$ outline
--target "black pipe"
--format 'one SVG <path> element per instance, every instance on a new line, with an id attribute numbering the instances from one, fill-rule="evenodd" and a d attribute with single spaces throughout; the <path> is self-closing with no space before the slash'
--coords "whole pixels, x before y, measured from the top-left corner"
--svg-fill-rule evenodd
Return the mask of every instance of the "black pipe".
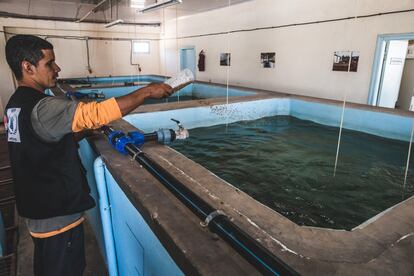
<path id="1" fill-rule="evenodd" d="M 299 275 L 298 273 L 264 247 L 244 231 L 230 221 L 225 214 L 220 213 L 188 188 L 165 169 L 156 163 L 137 147 L 132 144 L 127 144 L 125 148 L 129 155 L 133 156 L 135 160 L 154 176 L 157 179 L 185 205 L 203 221 L 210 217 L 211 221 L 207 224 L 210 229 L 226 241 L 248 261 L 262 273 L 266 275 Z M 105 135 L 109 136 L 113 130 L 106 126 L 102 128 Z M 215 213 L 217 216 L 210 216 Z M 117 139 L 115 136 L 113 139 Z"/>
<path id="2" fill-rule="evenodd" d="M 145 142 L 150 141 L 156 141 L 158 140 L 158 136 L 156 132 L 152 132 L 154 133 L 145 133 L 144 136 L 144 140 Z"/>
<path id="3" fill-rule="evenodd" d="M 162 144 L 168 144 L 176 140 L 176 134 L 174 130 L 170 129 L 167 130 L 163 129 L 161 130 L 150 133 L 145 133 L 144 136 L 144 140 L 145 142 L 152 141 L 156 141 Z M 168 136 L 164 131 L 170 132 L 169 133 L 169 135 L 168 139 L 165 138 L 166 134 Z"/>
<path id="4" fill-rule="evenodd" d="M 292 27 L 311 25 L 329 23 L 335 22 L 352 20 L 366 18 L 389 15 L 414 12 L 413 8 L 409 9 L 384 12 L 380 13 L 361 15 L 351 16 L 339 18 L 328 19 L 313 21 L 302 22 L 294 23 L 290 23 L 282 25 L 270 26 L 260 27 L 245 29 L 239 29 L 228 31 L 210 33 L 191 35 L 174 38 L 164 38 L 167 39 L 182 39 L 195 38 L 209 36 L 224 35 L 236 33 L 251 32 L 259 31 L 264 30 L 278 29 Z"/>

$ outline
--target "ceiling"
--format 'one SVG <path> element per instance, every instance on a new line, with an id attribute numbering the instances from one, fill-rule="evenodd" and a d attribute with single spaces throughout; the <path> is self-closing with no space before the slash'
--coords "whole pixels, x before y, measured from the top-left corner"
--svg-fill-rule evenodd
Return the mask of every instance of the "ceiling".
<path id="1" fill-rule="evenodd" d="M 50 19 L 70 21 L 75 21 L 80 19 L 90 11 L 96 7 L 102 0 L 0 0 L 0 15 L 5 16 L 26 17 L 31 18 Z M 107 0 L 101 5 L 83 21 L 88 22 L 110 22 L 117 19 L 122 19 L 127 23 L 138 23 L 149 24 L 162 22 L 165 15 L 164 16 L 163 9 L 143 14 L 136 8 L 131 8 L 131 0 Z M 181 4 L 176 5 L 166 8 L 166 10 L 177 11 L 178 16 L 189 15 L 228 6 L 230 1 L 232 6 L 233 5 L 252 0 L 182 0 Z M 146 6 L 154 4 L 156 0 L 143 0 Z M 157 0 L 159 3 L 165 0 Z"/>

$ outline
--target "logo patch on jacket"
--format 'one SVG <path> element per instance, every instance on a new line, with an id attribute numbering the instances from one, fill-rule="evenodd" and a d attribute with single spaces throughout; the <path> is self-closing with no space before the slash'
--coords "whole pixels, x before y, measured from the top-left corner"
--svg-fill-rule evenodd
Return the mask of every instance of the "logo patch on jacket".
<path id="1" fill-rule="evenodd" d="M 18 119 L 21 108 L 11 108 L 7 110 L 7 126 L 6 126 L 8 134 L 8 142 L 14 142 L 19 143 L 21 142 L 20 137 Z"/>

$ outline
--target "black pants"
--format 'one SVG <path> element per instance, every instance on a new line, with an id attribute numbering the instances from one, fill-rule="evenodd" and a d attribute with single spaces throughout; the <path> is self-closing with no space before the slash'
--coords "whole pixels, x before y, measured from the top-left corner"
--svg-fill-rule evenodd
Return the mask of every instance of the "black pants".
<path id="1" fill-rule="evenodd" d="M 80 225 L 72 229 L 57 235 L 47 238 L 33 238 L 34 244 L 34 272 L 35 276 L 81 276 L 85 268 L 84 235 L 83 224 Z"/>

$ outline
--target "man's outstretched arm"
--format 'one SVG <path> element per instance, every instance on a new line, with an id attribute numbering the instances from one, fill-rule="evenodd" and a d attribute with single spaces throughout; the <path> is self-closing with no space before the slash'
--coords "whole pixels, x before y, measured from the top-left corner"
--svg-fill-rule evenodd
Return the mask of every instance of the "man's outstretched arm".
<path id="1" fill-rule="evenodd" d="M 59 141 L 63 136 L 71 132 L 79 132 L 89 129 L 96 129 L 127 114 L 142 104 L 146 98 L 154 98 L 158 99 L 168 97 L 172 92 L 172 88 L 165 84 L 151 84 L 127 95 L 117 98 L 113 98 L 100 102 L 82 102 L 69 100 L 64 97 L 48 97 L 41 100 L 35 107 L 32 112 L 31 119 L 33 128 L 40 138 L 46 141 L 53 142 Z"/>
<path id="2" fill-rule="evenodd" d="M 146 98 L 150 98 L 159 99 L 169 97 L 173 93 L 173 89 L 168 85 L 163 83 L 161 84 L 150 84 L 134 92 L 127 95 L 116 98 L 119 108 L 123 116 L 129 113 L 139 106 L 143 104 L 143 103 Z"/>

